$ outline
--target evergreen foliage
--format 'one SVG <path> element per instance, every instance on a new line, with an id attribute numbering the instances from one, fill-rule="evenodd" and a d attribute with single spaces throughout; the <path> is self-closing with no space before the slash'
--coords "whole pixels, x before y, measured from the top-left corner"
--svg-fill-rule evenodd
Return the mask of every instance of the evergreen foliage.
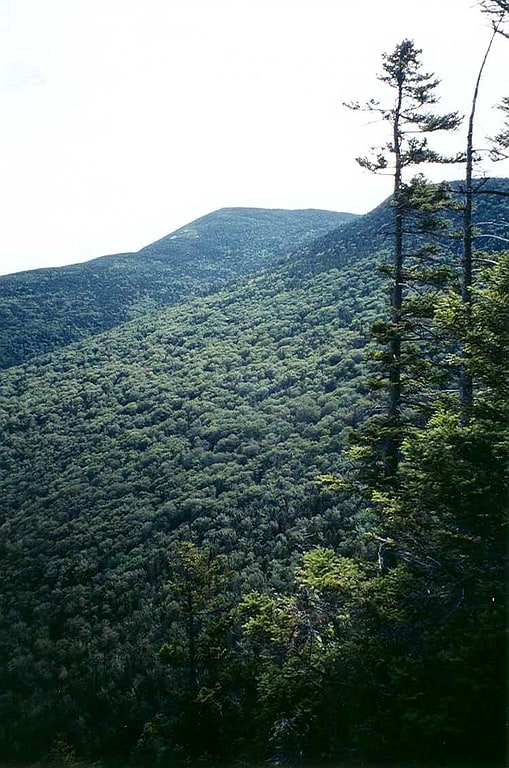
<path id="1" fill-rule="evenodd" d="M 382 308 L 370 260 L 351 264 L 347 271 L 331 270 L 303 280 L 283 268 L 227 291 L 152 315 L 2 374 L 1 401 L 5 439 L 0 478 L 3 500 L 1 573 L 3 589 L 2 657 L 12 660 L 2 671 L 3 754 L 25 756 L 49 749 L 56 733 L 79 750 L 108 754 L 133 749 L 147 722 L 164 709 L 161 662 L 156 652 L 167 641 L 168 613 L 165 583 L 170 577 L 171 547 L 189 539 L 227 556 L 242 585 L 251 588 L 282 587 L 289 582 L 288 568 L 301 550 L 320 543 L 350 549 L 355 530 L 348 508 L 338 510 L 331 495 L 316 488 L 315 475 L 333 470 L 339 460 L 347 427 L 360 421 L 368 404 L 362 377 L 362 352 L 368 326 Z"/>
<path id="2" fill-rule="evenodd" d="M 390 172 L 393 177 L 391 254 L 390 313 L 387 321 L 377 332 L 379 340 L 384 339 L 387 352 L 378 359 L 384 360 L 384 372 L 387 385 L 386 423 L 382 445 L 385 475 L 392 480 L 397 474 L 401 442 L 405 431 L 403 412 L 405 397 L 405 375 L 410 359 L 420 355 L 419 345 L 411 344 L 410 349 L 406 345 L 407 337 L 416 338 L 415 316 L 419 317 L 419 296 L 411 302 L 410 311 L 406 308 L 407 286 L 412 283 L 415 292 L 415 282 L 436 282 L 438 276 L 444 277 L 444 272 L 416 267 L 415 260 L 423 259 L 432 266 L 437 259 L 437 246 L 427 244 L 415 252 L 409 251 L 408 233 L 431 235 L 445 226 L 445 220 L 433 218 L 433 213 L 442 212 L 449 202 L 449 192 L 446 184 L 429 185 L 422 174 L 410 180 L 405 180 L 406 170 L 429 164 L 458 162 L 462 157 L 447 157 L 431 147 L 428 135 L 456 130 L 462 121 L 457 112 L 441 114 L 430 111 L 430 107 L 438 102 L 436 91 L 439 81 L 434 75 L 423 71 L 420 59 L 421 50 L 410 40 L 403 40 L 391 54 L 383 54 L 383 71 L 377 78 L 391 89 L 392 104 L 386 106 L 371 98 L 364 106 L 356 102 L 348 106 L 353 109 L 376 113 L 388 124 L 390 140 L 381 147 L 373 148 L 370 157 L 357 157 L 357 163 L 373 172 Z M 421 309 L 431 302 L 425 300 L 420 302 Z"/>
<path id="3" fill-rule="evenodd" d="M 315 479 L 348 467 L 348 434 L 376 409 L 376 394 L 367 387 L 369 329 L 384 310 L 384 286 L 371 256 L 346 259 L 339 252 L 336 268 L 321 244 L 272 271 L 224 291 L 147 316 L 76 345 L 3 372 L 1 386 L 4 447 L 0 469 L 3 505 L 1 529 L 2 648 L 0 741 L 3 758 L 36 758 L 65 746 L 82 757 L 126 759 L 155 766 L 169 761 L 316 757 L 404 758 L 413 750 L 443 759 L 472 748 L 465 731 L 485 750 L 488 736 L 496 752 L 500 683 L 504 457 L 504 380 L 507 274 L 504 262 L 485 273 L 475 302 L 476 322 L 467 337 L 457 293 L 440 302 L 435 333 L 467 345 L 482 399 L 467 432 L 438 400 L 429 423 L 411 433 L 402 446 L 404 482 L 397 492 L 375 494 L 368 502 L 318 486 Z M 503 212 L 504 197 L 482 195 L 493 217 Z M 471 731 L 468 722 L 479 700 L 485 715 Z M 438 696 L 438 682 L 446 676 L 452 684 Z M 381 541 L 385 545 L 383 573 L 377 558 Z M 206 737 L 194 739 L 197 721 Z"/>

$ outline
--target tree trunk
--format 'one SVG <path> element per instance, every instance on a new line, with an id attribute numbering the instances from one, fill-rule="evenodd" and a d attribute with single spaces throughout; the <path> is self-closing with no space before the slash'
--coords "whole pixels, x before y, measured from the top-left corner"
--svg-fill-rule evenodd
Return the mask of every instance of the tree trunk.
<path id="1" fill-rule="evenodd" d="M 394 326 L 392 338 L 390 343 L 389 392 L 388 414 L 389 418 L 391 433 L 387 443 L 386 456 L 386 472 L 389 477 L 393 477 L 397 474 L 401 439 L 399 428 L 401 413 L 401 333 L 400 328 L 403 293 L 403 216 L 401 195 L 402 173 L 401 150 L 400 119 L 403 94 L 403 80 L 401 80 L 398 91 L 393 132 L 395 163 L 393 202 L 395 208 L 394 221 L 394 267 L 393 284 L 391 294 L 391 320 Z"/>
<path id="2" fill-rule="evenodd" d="M 463 244 L 461 278 L 461 295 L 468 332 L 471 322 L 471 315 L 473 272 L 473 222 L 472 218 L 474 189 L 473 180 L 474 149 L 473 142 L 474 122 L 480 84 L 484 68 L 497 32 L 497 27 L 495 27 L 479 70 L 474 91 L 468 125 L 466 157 L 465 196 L 463 224 Z M 468 370 L 468 354 L 463 350 L 463 361 L 460 373 L 460 400 L 463 424 L 468 424 L 474 401 L 473 384 L 472 377 Z"/>

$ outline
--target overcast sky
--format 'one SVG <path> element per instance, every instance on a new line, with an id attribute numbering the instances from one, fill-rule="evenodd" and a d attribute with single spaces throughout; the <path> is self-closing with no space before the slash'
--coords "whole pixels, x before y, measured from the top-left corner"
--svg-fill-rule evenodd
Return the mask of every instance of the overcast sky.
<path id="1" fill-rule="evenodd" d="M 358 167 L 354 158 L 387 137 L 383 125 L 370 125 L 368 116 L 350 113 L 342 102 L 381 94 L 375 76 L 380 70 L 381 56 L 407 36 L 423 49 L 423 65 L 441 78 L 442 110 L 468 112 L 476 74 L 490 35 L 488 23 L 471 0 L 167 0 L 0 0 L 0 273 L 70 263 L 116 252 L 134 251 L 198 217 L 225 206 L 316 208 L 364 213 L 390 194 L 391 179 L 375 178 Z M 483 79 L 476 131 L 480 142 L 501 128 L 501 114 L 494 106 L 509 89 L 509 42 L 497 39 Z M 509 176 L 509 167 L 500 164 L 490 173 Z"/>

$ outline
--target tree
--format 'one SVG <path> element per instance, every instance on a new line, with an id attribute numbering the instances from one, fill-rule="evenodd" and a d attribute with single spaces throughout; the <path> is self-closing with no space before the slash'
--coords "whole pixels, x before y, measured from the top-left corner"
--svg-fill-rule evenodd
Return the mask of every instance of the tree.
<path id="1" fill-rule="evenodd" d="M 502 765 L 504 713 L 506 525 L 509 455 L 507 428 L 509 421 L 509 398 L 507 367 L 509 355 L 509 253 L 489 257 L 492 262 L 472 289 L 473 299 L 468 321 L 460 293 L 453 291 L 438 304 L 434 322 L 438 331 L 467 352 L 468 373 L 478 382 L 478 393 L 466 425 L 455 407 L 437 401 L 433 413 L 425 424 L 410 426 L 402 442 L 398 484 L 381 486 L 366 475 L 365 495 L 371 493 L 371 505 L 378 511 L 368 537 L 382 548 L 378 573 L 368 562 L 357 568 L 346 599 L 341 595 L 342 615 L 348 607 L 348 669 L 356 669 L 352 689 L 358 702 L 363 684 L 363 670 L 369 670 L 371 699 L 379 704 L 373 710 L 364 704 L 360 712 L 379 746 L 385 737 L 386 759 L 426 756 L 427 760 L 472 760 L 480 765 Z M 334 572 L 321 566 L 305 583 L 323 591 Z M 344 639 L 335 635 L 340 645 L 335 647 L 335 659 L 341 658 Z M 371 745 L 365 728 L 363 747 Z M 358 652 L 362 658 L 362 669 L 357 666 Z"/>
<path id="2" fill-rule="evenodd" d="M 393 249 L 390 306 L 390 322 L 392 327 L 388 347 L 388 361 L 387 368 L 389 387 L 387 414 L 389 423 L 385 448 L 385 463 L 387 477 L 394 477 L 397 472 L 401 440 L 402 380 L 403 358 L 402 359 L 405 240 L 404 220 L 406 215 L 413 206 L 409 202 L 404 176 L 405 169 L 432 163 L 451 162 L 459 158 L 446 157 L 431 147 L 428 142 L 428 135 L 443 131 L 455 130 L 462 121 L 457 112 L 438 114 L 429 111 L 429 107 L 439 101 L 436 92 L 439 81 L 433 74 L 423 71 L 420 59 L 421 50 L 416 48 L 413 41 L 405 39 L 392 53 L 383 55 L 383 70 L 378 79 L 394 91 L 394 103 L 387 108 L 373 98 L 364 105 L 356 102 L 345 105 L 354 110 L 366 110 L 380 115 L 390 126 L 391 138 L 385 145 L 373 149 L 371 156 L 357 158 L 358 163 L 372 172 L 391 171 L 393 178 Z"/>
<path id="3" fill-rule="evenodd" d="M 242 656 L 237 652 L 233 614 L 235 600 L 232 575 L 222 557 L 213 557 L 208 548 L 199 548 L 191 542 L 185 541 L 173 547 L 170 557 L 170 577 L 167 584 L 169 609 L 168 638 L 157 654 L 167 669 L 168 700 L 167 711 L 158 713 L 147 725 L 139 746 L 139 756 L 161 759 L 183 755 L 197 757 L 210 754 L 227 755 L 233 753 L 245 730 L 239 726 L 241 698 L 239 691 L 245 684 Z"/>
<path id="4" fill-rule="evenodd" d="M 238 614 L 248 643 L 254 648 L 257 662 L 252 668 L 257 684 L 257 699 L 254 714 L 260 742 L 266 749 L 264 756 L 292 762 L 300 758 L 335 757 L 347 745 L 349 720 L 347 696 L 345 696 L 346 671 L 353 659 L 348 650 L 352 622 L 351 609 L 357 611 L 363 600 L 367 575 L 362 565 L 355 560 L 338 555 L 332 550 L 319 547 L 306 551 L 295 570 L 293 590 L 289 595 L 270 595 L 251 591 L 240 601 Z"/>
<path id="5" fill-rule="evenodd" d="M 398 567 L 411 567 L 412 587 L 400 599 L 413 601 L 423 637 L 423 655 L 428 658 L 426 675 L 436 683 L 446 678 L 450 681 L 443 687 L 446 698 L 435 698 L 434 709 L 442 712 L 434 727 L 447 736 L 450 751 L 458 751 L 465 745 L 483 759 L 499 758 L 503 751 L 502 725 L 504 698 L 504 658 L 506 543 L 505 536 L 509 456 L 506 427 L 509 421 L 507 370 L 509 354 L 509 254 L 502 254 L 495 265 L 484 271 L 479 286 L 473 289 L 473 301 L 467 322 L 461 297 L 454 293 L 443 301 L 436 314 L 436 324 L 467 350 L 468 372 L 480 384 L 468 425 L 452 410 L 439 405 L 426 426 L 412 430 L 402 443 L 401 482 L 397 490 L 373 495 L 380 508 L 377 536 L 390 543 Z M 429 711 L 433 690 L 421 678 L 421 699 Z M 474 721 L 472 711 L 480 713 Z"/>
<path id="6" fill-rule="evenodd" d="M 499 34 L 509 39 L 509 30 L 508 26 L 509 20 L 509 0 L 480 0 L 480 5 L 481 11 L 491 18 L 493 30 L 493 36 Z M 504 112 L 506 116 L 505 125 L 501 132 L 492 140 L 494 145 L 492 159 L 507 159 L 507 152 L 505 152 L 509 147 L 509 97 L 505 97 L 500 105 L 500 109 Z"/>
<path id="7" fill-rule="evenodd" d="M 509 18 L 509 0 L 480 0 L 480 7 L 482 11 L 490 17 L 493 25 L 497 30 L 498 33 L 506 37 L 509 37 L 509 30 L 504 28 L 504 24 Z"/>
<path id="8" fill-rule="evenodd" d="M 474 164 L 480 157 L 474 145 L 474 124 L 480 87 L 485 67 L 495 39 L 499 34 L 509 38 L 509 32 L 505 25 L 509 18 L 509 3 L 505 0 L 480 0 L 480 8 L 492 21 L 492 33 L 482 60 L 475 83 L 468 123 L 465 178 L 463 226 L 463 241 L 461 275 L 461 295 L 467 316 L 471 311 L 474 262 L 474 232 L 473 215 L 474 197 L 478 190 L 474 181 Z M 474 399 L 474 387 L 472 378 L 469 374 L 468 362 L 465 358 L 460 370 L 460 399 L 463 422 L 468 423 Z M 509 132 L 505 129 L 493 140 L 492 159 L 503 159 L 509 142 Z M 506 109 L 507 102 L 505 99 L 500 108 Z M 464 359 L 467 352 L 463 351 Z"/>
<path id="9" fill-rule="evenodd" d="M 492 155 L 494 160 L 505 159 L 509 159 L 509 97 L 504 97 L 498 108 L 505 114 L 505 121 L 500 133 L 495 136 L 492 141 L 493 145 Z"/>
<path id="10" fill-rule="evenodd" d="M 379 573 L 363 588 L 362 605 L 369 599 L 375 620 L 362 626 L 361 642 L 378 650 L 367 663 L 381 670 L 377 657 L 387 662 L 380 678 L 373 674 L 374 694 L 381 694 L 390 717 L 376 721 L 393 745 L 434 758 L 500 760 L 503 753 L 502 724 L 503 705 L 505 550 L 508 451 L 507 436 L 507 386 L 509 270 L 506 254 L 495 267 L 492 254 L 477 254 L 479 261 L 493 264 L 473 283 L 473 168 L 476 157 L 473 129 L 478 92 L 487 56 L 498 29 L 496 25 L 477 78 L 468 129 L 467 152 L 461 156 L 467 163 L 460 292 L 445 297 L 434 307 L 434 328 L 448 349 L 461 349 L 460 409 L 458 414 L 457 400 L 437 399 L 426 419 L 410 421 L 393 436 L 394 417 L 400 417 L 406 393 L 402 375 L 407 327 L 404 323 L 408 263 L 405 221 L 408 211 L 426 208 L 417 179 L 405 187 L 397 140 L 404 133 L 393 125 L 403 102 L 397 98 L 395 111 L 389 113 L 395 137 L 374 159 L 360 158 L 361 165 L 375 171 L 389 168 L 388 152 L 393 155 L 395 175 L 394 202 L 395 257 L 392 274 L 394 284 L 391 300 L 391 319 L 395 338 L 387 337 L 398 374 L 388 377 L 391 390 L 388 419 L 372 420 L 362 427 L 354 455 L 364 462 L 360 480 L 376 514 L 369 537 L 379 545 Z M 373 449 L 380 431 L 392 450 L 397 446 L 397 482 L 381 483 Z M 507 145 L 506 130 L 497 137 L 502 147 Z M 367 106 L 387 117 L 375 101 Z M 421 198 L 416 206 L 407 204 L 409 196 Z M 394 393 L 399 394 L 399 409 L 394 409 Z M 381 658 L 377 641 L 384 640 Z M 472 381 L 477 382 L 474 403 Z M 379 337 L 388 327 L 381 324 Z"/>
<path id="11" fill-rule="evenodd" d="M 485 66 L 487 61 L 495 38 L 500 28 L 500 23 L 498 19 L 494 24 L 493 31 L 480 66 L 475 84 L 468 124 L 467 142 L 465 155 L 466 159 L 463 220 L 463 240 L 461 274 L 461 297 L 467 313 L 471 311 L 473 271 L 473 244 L 474 236 L 473 213 L 473 205 L 475 190 L 473 173 L 474 165 L 477 156 L 474 146 L 474 123 L 480 86 Z M 474 395 L 472 379 L 468 372 L 468 366 L 464 360 L 460 374 L 460 398 L 463 420 L 467 422 L 472 408 Z"/>

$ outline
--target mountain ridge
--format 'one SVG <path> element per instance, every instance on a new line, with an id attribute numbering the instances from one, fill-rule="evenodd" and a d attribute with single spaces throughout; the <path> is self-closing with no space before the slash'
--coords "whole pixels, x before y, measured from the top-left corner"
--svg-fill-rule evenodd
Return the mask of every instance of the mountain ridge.
<path id="1" fill-rule="evenodd" d="M 389 196 L 373 209 L 360 217 L 346 223 L 343 227 L 324 234 L 293 255 L 294 268 L 306 271 L 338 267 L 347 260 L 389 250 L 392 246 L 390 210 L 392 196 Z M 509 178 L 501 177 L 487 177 L 478 182 L 477 196 L 473 211 L 474 237 L 474 247 L 479 250 L 503 251 L 509 239 Z M 435 236 L 434 241 L 455 255 L 460 253 L 462 240 L 462 211 L 444 211 L 443 216 L 450 229 L 443 237 Z M 453 205 L 458 203 L 464 193 L 464 181 L 457 180 L 449 183 Z M 407 246 L 412 247 L 418 243 L 418 236 L 406 236 Z M 489 232 L 483 231 L 487 227 L 492 228 Z"/>
<path id="2" fill-rule="evenodd" d="M 224 559 L 238 592 L 257 589 L 270 596 L 289 589 L 292 569 L 314 547 L 331 548 L 341 558 L 363 551 L 376 569 L 378 544 L 366 535 L 372 515 L 354 499 L 337 496 L 316 482 L 319 475 L 342 472 L 350 431 L 376 411 L 376 396 L 368 386 L 369 327 L 384 312 L 386 285 L 376 265 L 381 250 L 361 234 L 377 230 L 378 209 L 348 251 L 355 234 L 337 229 L 256 274 L 245 275 L 217 291 L 150 312 L 0 372 L 0 392 L 3 438 L 0 472 L 2 503 L 0 514 L 0 657 L 9 661 L 0 667 L 0 753 L 14 756 L 50 754 L 57 737 L 87 755 L 111 754 L 127 763 L 161 713 L 178 704 L 168 692 L 169 681 L 176 686 L 185 669 L 178 657 L 166 668 L 158 651 L 168 641 L 174 614 L 171 558 L 183 541 Z M 364 689 L 371 696 L 371 678 Z"/>
<path id="3" fill-rule="evenodd" d="M 223 209 L 206 215 L 135 253 L 113 254 L 70 266 L 34 270 L 0 277 L 0 368 L 18 364 L 29 358 L 105 330 L 147 312 L 179 302 L 191 296 L 205 294 L 218 289 L 240 276 L 255 272 L 280 258 L 285 249 L 293 250 L 346 221 L 354 215 L 315 210 L 301 211 L 246 209 L 240 216 L 237 209 Z M 191 226 L 199 229 L 203 237 L 183 238 L 178 235 Z"/>
<path id="4" fill-rule="evenodd" d="M 317 273 L 390 248 L 390 196 L 366 215 L 357 215 L 310 209 L 297 210 L 249 208 L 223 208 L 205 215 L 133 253 L 104 256 L 81 264 L 33 271 L 0 277 L 0 369 L 20 364 L 25 360 L 102 332 L 150 312 L 219 290 L 241 278 L 284 263 L 296 274 Z M 485 186 L 477 200 L 473 223 L 481 222 L 474 240 L 484 249 L 502 250 L 509 235 L 509 179 L 488 178 L 479 182 Z M 452 254 L 459 251 L 461 239 L 459 234 L 442 242 Z M 460 233 L 461 221 L 458 213 L 449 215 L 450 224 Z M 462 181 L 451 182 L 453 198 L 462 194 Z M 489 222 L 490 232 L 482 233 L 485 222 Z"/>
<path id="5" fill-rule="evenodd" d="M 293 209 L 275 208 L 250 207 L 232 206 L 226 206 L 199 217 L 145 246 L 135 252 L 137 254 L 143 254 L 152 251 L 158 246 L 166 246 L 168 242 L 178 238 L 179 235 L 183 235 L 196 225 L 201 224 L 213 217 L 235 214 L 243 218 L 246 218 L 254 214 L 264 217 L 265 215 L 272 216 L 279 214 L 287 214 L 290 210 L 294 214 L 298 214 L 303 217 L 307 214 L 316 215 L 320 215 L 327 214 L 333 217 L 339 216 L 344 218 L 345 222 L 359 215 L 346 212 L 338 212 L 324 209 L 310 208 Z"/>

